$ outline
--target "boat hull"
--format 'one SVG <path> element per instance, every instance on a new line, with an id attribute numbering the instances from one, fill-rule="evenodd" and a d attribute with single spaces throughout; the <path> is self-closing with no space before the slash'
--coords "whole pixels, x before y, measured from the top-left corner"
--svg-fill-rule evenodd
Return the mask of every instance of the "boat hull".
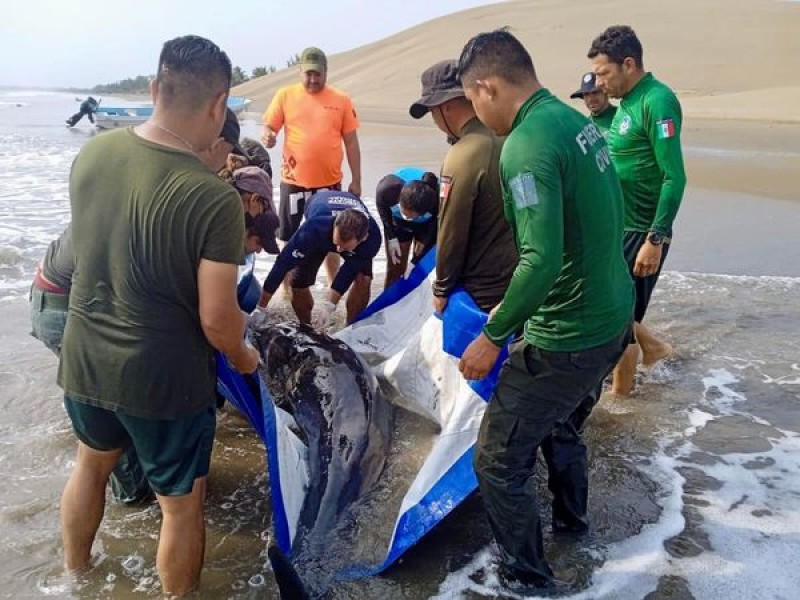
<path id="1" fill-rule="evenodd" d="M 152 115 L 153 109 L 152 105 L 146 105 L 144 106 L 123 107 L 105 106 L 100 106 L 94 115 L 95 121 L 95 126 L 99 129 L 114 129 L 143 123 Z M 237 116 L 244 112 L 252 101 L 243 97 L 228 97 L 228 106 Z"/>

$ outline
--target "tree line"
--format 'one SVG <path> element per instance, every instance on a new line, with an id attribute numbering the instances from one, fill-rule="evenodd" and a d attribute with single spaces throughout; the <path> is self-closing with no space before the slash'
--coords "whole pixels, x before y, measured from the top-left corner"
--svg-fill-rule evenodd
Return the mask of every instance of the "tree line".
<path id="1" fill-rule="evenodd" d="M 125 79 L 112 83 L 97 85 L 91 88 L 91 92 L 99 94 L 121 94 L 146 93 L 149 89 L 149 84 L 155 75 L 145 76 L 140 74 L 139 76 Z M 273 65 L 267 66 L 260 66 L 253 68 L 249 76 L 240 66 L 234 66 L 232 72 L 232 86 L 238 85 L 250 80 L 276 72 L 277 68 Z M 290 67 L 299 63 L 300 57 L 298 53 L 286 60 L 286 66 Z"/>

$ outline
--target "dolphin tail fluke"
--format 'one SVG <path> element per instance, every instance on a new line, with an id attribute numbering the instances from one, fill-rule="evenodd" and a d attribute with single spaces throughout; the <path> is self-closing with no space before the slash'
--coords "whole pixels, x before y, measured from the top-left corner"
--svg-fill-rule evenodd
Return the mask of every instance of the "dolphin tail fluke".
<path id="1" fill-rule="evenodd" d="M 279 591 L 281 600 L 311 600 L 312 598 L 291 562 L 275 544 L 268 548 L 268 555 Z"/>

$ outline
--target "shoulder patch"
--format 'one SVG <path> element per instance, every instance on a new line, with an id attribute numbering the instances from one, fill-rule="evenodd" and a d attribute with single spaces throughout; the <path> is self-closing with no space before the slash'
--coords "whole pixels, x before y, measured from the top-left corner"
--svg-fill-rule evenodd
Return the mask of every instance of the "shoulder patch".
<path id="1" fill-rule="evenodd" d="M 676 132 L 675 127 L 674 120 L 671 118 L 667 118 L 663 119 L 660 119 L 656 121 L 657 135 L 657 139 L 665 139 L 669 138 L 674 137 Z"/>
<path id="2" fill-rule="evenodd" d="M 531 207 L 538 204 L 538 196 L 534 174 L 529 172 L 525 172 L 519 174 L 510 180 L 509 185 L 510 186 L 516 209 L 519 210 Z"/>
<path id="3" fill-rule="evenodd" d="M 439 194 L 440 204 L 442 207 L 447 202 L 449 195 L 452 183 L 452 178 L 448 176 L 442 176 L 440 183 L 440 190 Z"/>

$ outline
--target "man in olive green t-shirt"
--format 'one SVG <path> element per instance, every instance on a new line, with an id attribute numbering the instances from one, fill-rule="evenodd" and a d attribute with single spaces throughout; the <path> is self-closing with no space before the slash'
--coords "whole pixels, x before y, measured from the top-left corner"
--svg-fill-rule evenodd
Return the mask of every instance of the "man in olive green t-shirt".
<path id="1" fill-rule="evenodd" d="M 642 322 L 671 243 L 673 223 L 681 203 L 686 183 L 680 138 L 682 126 L 682 113 L 679 101 L 672 90 L 644 70 L 642 59 L 642 46 L 634 31 L 629 26 L 611 26 L 594 40 L 588 53 L 599 86 L 611 96 L 622 99 L 609 131 L 608 142 L 612 160 L 620 180 L 624 197 L 624 251 L 636 288 L 635 339 L 615 370 L 612 391 L 625 397 L 632 391 L 640 347 L 643 365 L 650 367 L 673 352 L 671 346 L 656 337 Z"/>
<path id="2" fill-rule="evenodd" d="M 258 353 L 244 342 L 245 321 L 235 299 L 238 264 L 243 262 L 244 220 L 239 195 L 203 162 L 219 145 L 231 75 L 230 59 L 214 43 L 193 35 L 165 42 L 152 88 L 154 112 L 144 125 L 99 136 L 88 142 L 75 159 L 70 176 L 71 229 L 74 271 L 57 381 L 65 391 L 65 407 L 79 441 L 75 467 L 65 487 L 60 507 L 65 568 L 75 572 L 89 567 L 92 544 L 103 515 L 106 483 L 123 450 L 132 445 L 161 507 L 163 517 L 156 563 L 165 595 L 183 595 L 197 586 L 203 562 L 205 533 L 204 500 L 215 421 L 215 368 L 213 348 L 223 351 L 234 368 L 248 374 L 258 366 Z"/>
<path id="3" fill-rule="evenodd" d="M 439 217 L 436 253 L 436 278 L 433 284 L 434 307 L 439 313 L 444 311 L 450 295 L 459 287 L 463 287 L 480 309 L 488 312 L 502 299 L 518 259 L 511 231 L 503 214 L 498 163 L 503 140 L 492 133 L 477 117 L 459 81 L 456 60 L 444 60 L 431 66 L 421 75 L 422 91 L 420 99 L 410 105 L 409 114 L 417 120 L 429 113 L 437 127 L 453 141 L 441 167 L 439 202 Z"/>
<path id="4" fill-rule="evenodd" d="M 495 364 L 502 345 L 524 326 L 524 338 L 513 344 L 481 423 L 474 460 L 481 493 L 501 555 L 500 577 L 513 589 L 560 587 L 544 555 L 536 487 L 532 485 L 537 449 L 541 448 L 549 469 L 548 485 L 553 494 L 553 530 L 580 534 L 588 529 L 587 509 L 588 495 L 587 450 L 581 439 L 581 430 L 600 394 L 602 382 L 627 346 L 630 336 L 633 301 L 632 285 L 622 254 L 622 196 L 604 138 L 595 125 L 556 98 L 538 82 L 531 58 L 520 42 L 504 29 L 475 36 L 464 48 L 458 65 L 462 84 L 480 119 L 498 135 L 508 135 L 499 161 L 505 212 L 514 233 L 520 258 L 505 295 L 481 333 L 464 352 L 459 366 L 466 379 L 482 379 Z"/>

